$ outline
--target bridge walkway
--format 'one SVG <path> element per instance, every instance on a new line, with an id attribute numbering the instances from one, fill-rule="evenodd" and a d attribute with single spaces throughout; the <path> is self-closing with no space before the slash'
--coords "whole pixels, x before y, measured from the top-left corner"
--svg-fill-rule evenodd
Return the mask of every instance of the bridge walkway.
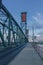
<path id="1" fill-rule="evenodd" d="M 29 44 L 16 56 L 8 65 L 43 65 L 43 62 L 35 50 L 32 46 L 33 45 Z"/>

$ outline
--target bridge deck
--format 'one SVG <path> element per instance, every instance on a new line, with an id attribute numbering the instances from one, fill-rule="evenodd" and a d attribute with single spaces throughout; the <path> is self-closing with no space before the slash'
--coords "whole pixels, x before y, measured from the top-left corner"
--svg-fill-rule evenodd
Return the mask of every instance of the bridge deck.
<path id="1" fill-rule="evenodd" d="M 35 50 L 32 46 L 33 45 L 29 44 L 16 56 L 8 65 L 43 65 L 43 61 L 41 60 L 39 56 Z"/>

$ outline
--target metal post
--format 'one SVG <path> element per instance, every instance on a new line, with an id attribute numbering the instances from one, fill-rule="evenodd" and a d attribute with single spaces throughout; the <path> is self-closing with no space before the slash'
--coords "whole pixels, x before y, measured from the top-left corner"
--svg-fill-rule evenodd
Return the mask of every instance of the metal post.
<path id="1" fill-rule="evenodd" d="M 0 0 L 0 10 L 2 5 L 2 0 Z"/>
<path id="2" fill-rule="evenodd" d="M 34 27 L 32 25 L 32 34 L 33 44 L 34 42 Z"/>
<path id="3" fill-rule="evenodd" d="M 15 35 L 12 22 L 11 20 L 12 31 L 14 39 L 14 42 L 16 46 L 15 39 Z"/>
<path id="4" fill-rule="evenodd" d="M 8 45 L 10 45 L 10 22 L 11 20 L 9 16 L 9 20 L 8 27 L 9 25 L 8 36 Z"/>
<path id="5" fill-rule="evenodd" d="M 3 38 L 4 36 L 4 25 L 3 27 Z"/>

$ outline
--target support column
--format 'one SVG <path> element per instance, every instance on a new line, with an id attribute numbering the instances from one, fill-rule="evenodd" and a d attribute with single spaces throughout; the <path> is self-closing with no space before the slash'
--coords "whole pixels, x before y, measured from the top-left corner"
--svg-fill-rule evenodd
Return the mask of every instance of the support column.
<path id="1" fill-rule="evenodd" d="M 10 45 L 10 33 L 11 35 L 10 31 L 11 33 L 10 29 L 10 25 L 11 19 L 9 15 L 9 20 L 8 25 L 9 29 L 8 30 L 8 45 Z"/>
<path id="2" fill-rule="evenodd" d="M 2 0 L 0 0 L 0 10 L 2 5 Z"/>

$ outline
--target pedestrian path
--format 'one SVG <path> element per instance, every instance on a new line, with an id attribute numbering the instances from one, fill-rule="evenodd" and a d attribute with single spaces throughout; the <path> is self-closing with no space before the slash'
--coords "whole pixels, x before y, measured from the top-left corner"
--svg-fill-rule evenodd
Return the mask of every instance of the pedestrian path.
<path id="1" fill-rule="evenodd" d="M 33 45 L 29 44 L 16 56 L 8 65 L 43 65 L 43 61 L 41 60 L 39 56 L 35 50 L 32 46 Z"/>

